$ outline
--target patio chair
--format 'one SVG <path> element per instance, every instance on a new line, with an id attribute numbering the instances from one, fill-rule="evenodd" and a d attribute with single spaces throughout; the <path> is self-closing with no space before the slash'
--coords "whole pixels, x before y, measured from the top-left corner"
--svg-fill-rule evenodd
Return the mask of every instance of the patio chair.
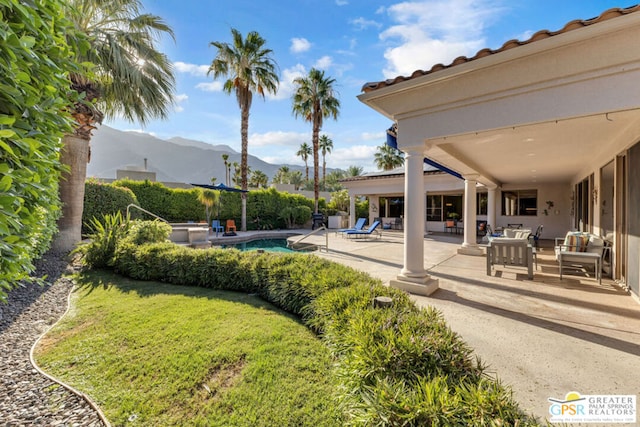
<path id="1" fill-rule="evenodd" d="M 569 231 L 564 238 L 555 238 L 555 251 L 556 259 L 559 264 L 559 276 L 562 281 L 563 268 L 574 268 L 577 266 L 593 266 L 595 278 L 601 285 L 603 260 L 609 256 L 608 252 L 610 249 L 603 238 L 594 234 L 583 232 L 573 232 Z"/>
<path id="2" fill-rule="evenodd" d="M 380 221 L 374 221 L 368 229 L 364 230 L 359 230 L 347 231 L 346 233 L 347 237 L 363 237 L 367 238 L 375 233 L 379 239 L 381 235 L 380 232 L 376 230 L 379 225 L 380 225 Z"/>
<path id="3" fill-rule="evenodd" d="M 212 231 L 215 232 L 224 232 L 225 228 L 222 225 L 219 220 L 212 220 Z"/>
<path id="4" fill-rule="evenodd" d="M 526 267 L 528 279 L 533 280 L 534 252 L 532 246 L 526 240 L 509 238 L 496 238 L 491 241 L 487 247 L 486 256 L 486 275 L 491 276 L 492 269 L 495 265 Z"/>
<path id="5" fill-rule="evenodd" d="M 234 233 L 237 231 L 236 228 L 235 221 L 232 219 L 228 219 L 226 222 L 226 233 Z"/>
<path id="6" fill-rule="evenodd" d="M 336 231 L 336 235 L 339 233 L 345 233 L 349 231 L 358 231 L 363 229 L 365 225 L 366 221 L 366 218 L 358 218 L 354 226 L 355 227 L 339 229 Z"/>
<path id="7" fill-rule="evenodd" d="M 539 225 L 536 230 L 534 234 L 530 235 L 529 238 L 531 242 L 535 247 L 537 249 L 539 249 L 539 240 L 543 230 L 543 225 Z"/>

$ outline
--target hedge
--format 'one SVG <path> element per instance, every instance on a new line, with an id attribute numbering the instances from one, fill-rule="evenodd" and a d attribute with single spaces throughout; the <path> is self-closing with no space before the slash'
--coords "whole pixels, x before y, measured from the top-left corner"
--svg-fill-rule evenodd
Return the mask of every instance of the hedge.
<path id="1" fill-rule="evenodd" d="M 80 43 L 84 40 L 74 32 L 73 25 L 64 17 L 62 0 L 39 0 L 36 6 L 13 0 L 0 0 L 0 104 L 0 302 L 6 298 L 6 292 L 27 278 L 34 269 L 33 261 L 48 249 L 56 228 L 55 221 L 59 215 L 58 182 L 61 168 L 59 160 L 60 141 L 63 135 L 72 131 L 72 121 L 67 112 L 77 99 L 77 93 L 70 90 L 68 76 L 70 72 L 83 72 L 73 60 L 73 49 L 80 46 L 69 46 L 67 39 Z"/>
<path id="2" fill-rule="evenodd" d="M 205 219 L 205 209 L 203 204 L 198 201 L 198 194 L 200 190 L 196 188 L 190 189 L 172 189 L 167 187 L 161 183 L 148 181 L 135 181 L 127 179 L 114 181 L 113 185 L 128 188 L 134 193 L 141 207 L 170 222 L 201 221 Z"/>
<path id="3" fill-rule="evenodd" d="M 140 205 L 134 193 L 128 188 L 115 185 L 102 183 L 94 179 L 86 180 L 85 187 L 82 234 L 86 234 L 90 232 L 88 225 L 94 218 L 100 219 L 106 215 L 112 215 L 120 212 L 121 215 L 126 215 L 127 207 L 130 204 Z M 133 218 L 139 215 L 139 211 L 133 210 L 130 213 Z"/>
<path id="4" fill-rule="evenodd" d="M 136 181 L 125 179 L 116 181 L 108 185 L 127 188 L 132 191 L 141 207 L 171 222 L 204 221 L 206 218 L 204 205 L 198 200 L 199 189 L 171 189 L 159 182 L 141 181 Z M 247 230 L 284 229 L 289 226 L 288 222 L 289 216 L 282 214 L 294 210 L 293 218 L 294 226 L 303 226 L 311 217 L 310 213 L 313 208 L 313 200 L 301 195 L 278 191 L 272 188 L 260 190 L 251 190 L 247 195 Z M 220 205 L 215 207 L 212 217 L 221 219 L 223 223 L 228 219 L 234 219 L 238 225 L 241 220 L 241 194 L 237 192 L 220 191 Z M 107 205 L 93 206 L 94 199 L 85 197 L 85 210 L 92 212 L 84 218 L 85 222 L 89 220 L 98 213 L 114 213 L 113 208 Z M 92 182 L 88 181 L 87 191 L 91 191 Z M 325 207 L 325 201 L 321 198 L 320 206 Z"/>
<path id="5" fill-rule="evenodd" d="M 122 238 L 116 246 L 113 265 L 117 272 L 135 279 L 161 281 L 176 284 L 255 293 L 280 308 L 301 317 L 304 323 L 320 335 L 335 357 L 336 399 L 349 425 L 384 425 L 421 426 L 444 425 L 510 425 L 529 426 L 538 425 L 536 420 L 524 413 L 513 399 L 510 389 L 486 375 L 480 361 L 473 357 L 472 349 L 446 325 L 441 314 L 433 308 L 422 309 L 416 306 L 403 291 L 383 286 L 380 281 L 363 272 L 311 255 L 243 252 L 233 249 L 217 249 L 195 250 L 163 241 L 167 234 L 146 233 L 150 238 L 142 244 L 139 231 Z M 375 296 L 390 296 L 393 304 L 387 308 L 373 308 L 372 301 Z M 139 229 L 158 227 L 147 222 L 136 225 Z"/>

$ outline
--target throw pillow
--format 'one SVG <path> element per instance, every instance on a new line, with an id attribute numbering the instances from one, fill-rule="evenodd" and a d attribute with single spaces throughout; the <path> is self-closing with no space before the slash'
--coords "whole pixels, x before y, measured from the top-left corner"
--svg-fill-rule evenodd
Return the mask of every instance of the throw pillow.
<path id="1" fill-rule="evenodd" d="M 589 236 L 584 236 L 580 234 L 570 234 L 566 236 L 563 250 L 577 252 L 587 252 L 587 247 L 589 240 Z"/>

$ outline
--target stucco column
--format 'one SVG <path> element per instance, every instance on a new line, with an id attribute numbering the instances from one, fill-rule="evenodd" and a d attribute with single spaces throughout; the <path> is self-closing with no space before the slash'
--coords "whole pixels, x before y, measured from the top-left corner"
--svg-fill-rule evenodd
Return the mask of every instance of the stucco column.
<path id="1" fill-rule="evenodd" d="M 477 206 L 476 187 L 478 175 L 476 174 L 464 175 L 465 182 L 464 199 L 464 240 L 461 248 L 458 249 L 458 253 L 461 254 L 479 256 L 483 255 L 483 251 L 478 246 L 476 242 L 477 226 L 476 218 Z"/>
<path id="2" fill-rule="evenodd" d="M 424 243 L 426 204 L 423 174 L 423 146 L 418 147 L 403 147 L 402 149 L 405 153 L 405 197 L 404 214 L 405 218 L 404 225 L 404 265 L 396 280 L 390 280 L 390 286 L 401 289 L 414 294 L 429 295 L 438 289 L 438 280 L 430 277 L 424 268 Z"/>
<path id="3" fill-rule="evenodd" d="M 374 218 L 375 218 L 380 216 L 379 211 L 379 197 L 377 196 L 369 196 L 369 215 L 368 224 L 370 225 L 374 222 Z M 375 207 L 375 212 L 374 209 L 374 205 Z"/>
<path id="4" fill-rule="evenodd" d="M 497 187 L 488 187 L 487 211 L 487 221 L 492 230 L 496 230 L 496 203 Z"/>
<path id="5" fill-rule="evenodd" d="M 356 210 L 356 196 L 352 194 L 350 195 L 349 214 L 349 228 L 353 228 L 355 224 Z"/>

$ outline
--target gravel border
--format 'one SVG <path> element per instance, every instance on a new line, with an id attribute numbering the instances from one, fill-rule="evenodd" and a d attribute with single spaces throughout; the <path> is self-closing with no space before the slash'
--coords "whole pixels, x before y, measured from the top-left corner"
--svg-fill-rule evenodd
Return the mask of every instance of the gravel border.
<path id="1" fill-rule="evenodd" d="M 109 427 L 109 423 L 97 407 L 85 396 L 77 392 L 68 386 L 43 373 L 31 363 L 31 349 L 43 334 L 51 328 L 68 310 L 68 298 L 74 284 L 68 277 L 61 277 L 64 272 L 73 267 L 68 264 L 65 254 L 49 252 L 36 264 L 35 277 L 47 276 L 45 287 L 34 284 L 23 284 L 9 292 L 6 304 L 0 304 L 0 419 L 5 427 L 38 425 L 47 426 L 68 426 Z"/>

